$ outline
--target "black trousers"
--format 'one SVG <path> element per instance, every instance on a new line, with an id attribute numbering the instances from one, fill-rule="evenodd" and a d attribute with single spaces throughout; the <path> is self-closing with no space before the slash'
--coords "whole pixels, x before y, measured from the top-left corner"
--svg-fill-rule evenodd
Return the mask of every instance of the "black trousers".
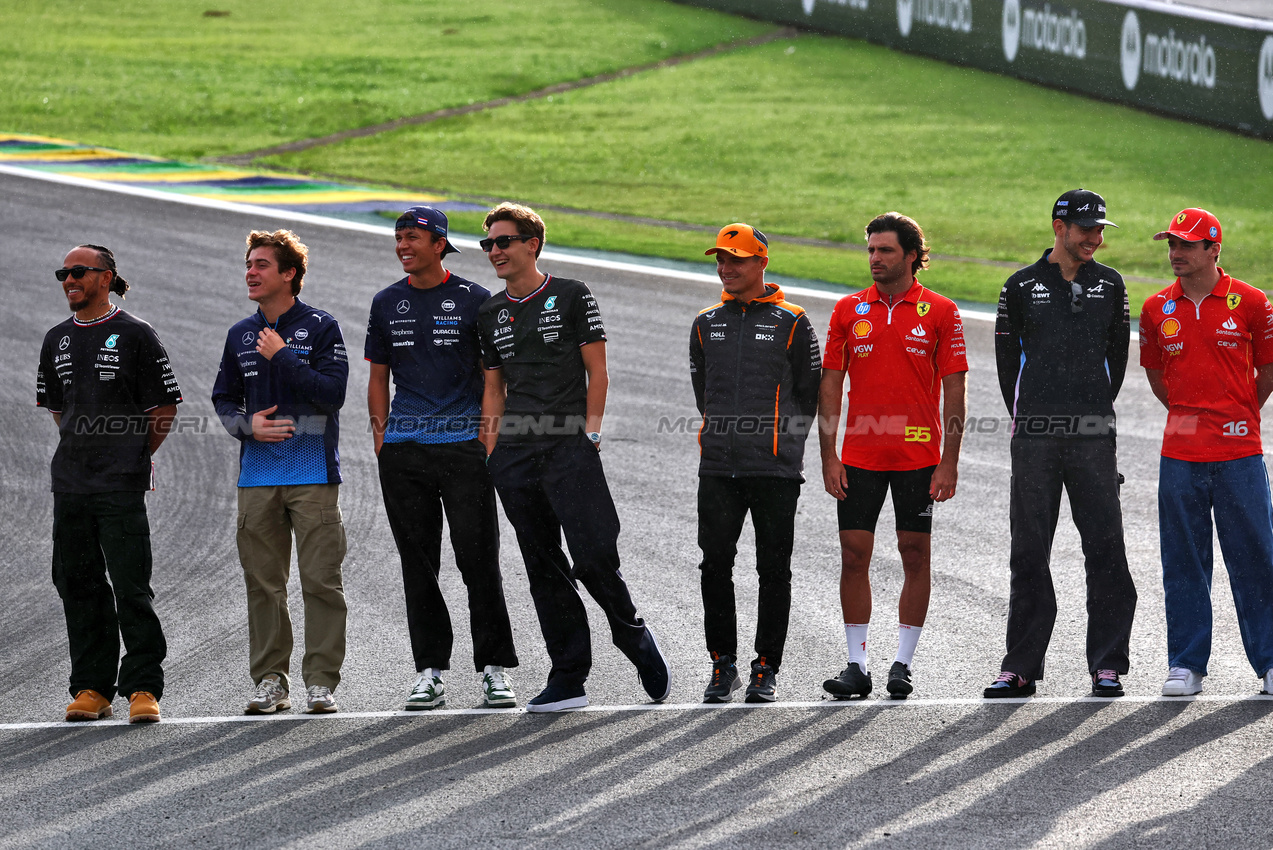
<path id="1" fill-rule="evenodd" d="M 1087 627 L 1086 651 L 1089 673 L 1108 668 L 1125 675 L 1129 668 L 1129 644 L 1137 597 L 1125 554 L 1115 443 L 1111 438 L 1013 438 L 1012 443 L 1010 582 L 1007 649 L 1001 668 L 1032 680 L 1043 679 L 1044 661 L 1058 611 L 1050 570 L 1050 555 L 1059 512 L 1062 486 L 1068 494 L 1073 518 L 1080 535 L 1085 558 Z"/>
<path id="2" fill-rule="evenodd" d="M 735 591 L 732 576 L 738 541 L 746 515 L 750 510 L 755 531 L 759 590 L 757 622 L 754 648 L 758 660 L 762 658 L 776 670 L 780 668 L 788 630 L 791 597 L 791 558 L 794 542 L 794 523 L 801 481 L 774 477 L 732 478 L 702 475 L 699 480 L 698 503 L 698 544 L 704 555 L 700 568 L 706 642 L 708 651 L 737 658 L 737 633 Z"/>
<path id="3" fill-rule="evenodd" d="M 127 697 L 137 691 L 149 691 L 157 698 L 162 697 L 164 680 L 162 666 L 167 646 L 153 603 L 154 594 L 150 585 L 153 564 L 144 492 L 125 491 L 93 494 L 54 493 L 52 579 L 63 603 L 67 626 L 71 665 L 69 690 L 72 695 L 89 688 L 112 700 L 117 693 Z M 126 654 L 120 659 L 121 635 Z"/>
<path id="4" fill-rule="evenodd" d="M 581 583 L 606 614 L 615 646 L 635 663 L 648 640 L 643 620 L 638 617 L 620 569 L 617 541 L 620 525 L 597 450 L 584 435 L 522 442 L 498 442 L 488 464 L 505 513 L 516 532 L 551 665 L 548 683 L 580 688 L 585 682 L 591 667 L 591 641 L 586 612 L 575 582 Z M 560 546 L 563 532 L 573 561 L 573 567 Z"/>
<path id="5" fill-rule="evenodd" d="M 486 462 L 485 448 L 476 439 L 464 442 L 426 445 L 413 442 L 384 443 L 378 458 L 379 474 L 386 511 L 401 559 L 409 633 L 417 673 L 427 668 L 449 669 L 454 638 L 451 620 L 439 583 L 443 515 L 445 511 L 457 567 L 467 588 L 475 670 L 479 672 L 487 665 L 516 667 L 518 662 L 502 586 L 496 500 Z"/>

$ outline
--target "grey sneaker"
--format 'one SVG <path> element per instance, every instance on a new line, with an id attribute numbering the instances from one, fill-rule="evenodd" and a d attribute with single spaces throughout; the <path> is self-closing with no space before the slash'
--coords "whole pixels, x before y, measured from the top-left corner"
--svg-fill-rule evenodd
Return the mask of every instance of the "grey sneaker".
<path id="1" fill-rule="evenodd" d="M 483 706 L 493 708 L 509 708 L 516 707 L 516 698 L 511 681 L 502 666 L 492 665 L 486 665 L 480 676 L 480 682 L 483 693 Z"/>
<path id="2" fill-rule="evenodd" d="M 254 694 L 245 708 L 245 714 L 253 715 L 260 714 L 271 714 L 281 710 L 286 710 L 291 708 L 288 690 L 283 686 L 280 678 L 276 675 L 266 675 L 258 684 Z"/>
<path id="3" fill-rule="evenodd" d="M 444 706 L 446 702 L 444 681 L 439 677 L 432 677 L 426 674 L 421 674 L 417 678 L 403 708 L 408 711 L 429 710 Z"/>
<path id="4" fill-rule="evenodd" d="M 333 713 L 338 711 L 338 706 L 330 689 L 324 686 L 315 685 L 307 688 L 307 712 L 312 714 Z"/>

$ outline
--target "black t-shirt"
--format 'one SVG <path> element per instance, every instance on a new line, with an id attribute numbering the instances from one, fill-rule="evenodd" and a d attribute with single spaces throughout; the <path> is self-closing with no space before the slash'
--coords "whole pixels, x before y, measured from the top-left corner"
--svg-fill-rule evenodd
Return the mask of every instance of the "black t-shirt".
<path id="1" fill-rule="evenodd" d="M 586 283 L 547 275 L 543 284 L 526 298 L 514 299 L 505 292 L 494 295 L 478 310 L 483 361 L 487 369 L 502 368 L 508 388 L 500 439 L 513 441 L 582 433 L 585 429 L 587 378 L 580 346 L 606 339 L 599 308 Z"/>
<path id="2" fill-rule="evenodd" d="M 152 326 L 115 307 L 109 315 L 90 323 L 81 323 L 72 316 L 47 332 L 41 351 L 36 392 L 37 405 L 60 414 L 60 441 L 51 463 L 52 491 L 64 493 L 97 493 L 117 491 L 142 491 L 150 489 L 150 455 L 148 449 L 148 410 L 182 402 L 182 396 L 164 348 Z"/>

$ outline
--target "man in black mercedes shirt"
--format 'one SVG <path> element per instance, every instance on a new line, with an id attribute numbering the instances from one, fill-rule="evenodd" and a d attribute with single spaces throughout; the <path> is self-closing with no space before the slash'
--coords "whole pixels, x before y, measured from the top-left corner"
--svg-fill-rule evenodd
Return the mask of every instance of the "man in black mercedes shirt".
<path id="1" fill-rule="evenodd" d="M 163 346 L 152 327 L 110 303 L 111 292 L 124 296 L 130 285 L 118 274 L 113 252 L 99 245 L 81 245 L 72 250 L 55 273 L 74 315 L 47 332 L 40 354 L 36 404 L 50 411 L 61 435 L 51 465 L 54 502 L 52 577 L 64 606 L 71 660 L 70 692 L 74 699 L 66 710 L 66 721 L 100 719 L 112 715 L 111 702 L 118 692 L 130 701 L 130 723 L 159 721 L 166 642 L 153 605 L 150 535 L 144 495 L 152 486 L 152 456 L 165 438 L 182 397 Z M 126 653 L 120 660 L 121 635 Z"/>
<path id="2" fill-rule="evenodd" d="M 1113 404 L 1123 380 L 1129 354 L 1130 325 L 1126 288 L 1117 271 L 1092 260 L 1109 225 L 1102 196 L 1079 188 L 1062 194 L 1053 207 L 1054 244 L 1037 262 L 1008 277 L 1000 297 L 995 333 L 998 374 L 1004 401 L 1012 415 L 1010 593 L 1006 652 L 998 678 L 984 692 L 986 698 L 1030 696 L 1044 673 L 1044 659 L 1058 611 L 1048 564 L 1064 486 L 1085 555 L 1088 625 L 1086 651 L 1094 696 L 1122 696 L 1121 676 L 1129 670 L 1129 640 L 1137 597 L 1125 554 L 1117 468 Z"/>
<path id="3" fill-rule="evenodd" d="M 600 461 L 601 426 L 608 387 L 604 326 L 595 300 L 586 283 L 547 275 L 536 268 L 545 235 L 543 220 L 527 207 L 506 203 L 491 210 L 483 224 L 489 235 L 479 243 L 506 287 L 480 307 L 479 322 L 484 366 L 500 372 L 500 381 L 486 381 L 482 407 L 482 439 L 490 451 L 489 466 L 500 501 L 517 535 L 552 666 L 546 689 L 527 703 L 529 712 L 559 711 L 589 705 L 584 686 L 592 663 L 589 627 L 576 582 L 581 583 L 607 615 L 615 645 L 634 663 L 646 693 L 656 702 L 666 698 L 670 690 L 670 671 L 651 630 L 637 614 L 621 572 L 617 545 L 620 524 Z M 568 560 L 560 545 L 563 531 L 574 562 Z"/>

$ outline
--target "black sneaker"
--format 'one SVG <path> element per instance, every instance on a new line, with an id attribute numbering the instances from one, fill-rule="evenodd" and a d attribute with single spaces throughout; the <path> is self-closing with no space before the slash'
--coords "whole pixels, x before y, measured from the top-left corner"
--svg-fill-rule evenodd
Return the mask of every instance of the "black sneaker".
<path id="1" fill-rule="evenodd" d="M 890 668 L 886 689 L 893 699 L 904 699 L 913 692 L 910 668 L 902 662 L 896 660 Z"/>
<path id="2" fill-rule="evenodd" d="M 1124 692 L 1119 675 L 1115 670 L 1099 670 L 1092 675 L 1092 696 L 1111 698 L 1124 696 Z"/>
<path id="3" fill-rule="evenodd" d="M 586 707 L 589 703 L 584 688 L 580 686 L 565 686 L 550 683 L 542 692 L 527 703 L 527 711 L 534 713 L 544 713 L 561 711 Z"/>
<path id="4" fill-rule="evenodd" d="M 763 657 L 752 664 L 752 669 L 751 681 L 746 690 L 745 703 L 767 703 L 776 701 L 776 674 L 772 666 L 766 663 Z"/>
<path id="5" fill-rule="evenodd" d="M 862 672 L 861 667 L 855 662 L 851 662 L 837 677 L 825 680 L 823 686 L 824 690 L 837 699 L 865 698 L 871 693 L 873 686 L 870 674 Z"/>
<path id="6" fill-rule="evenodd" d="M 639 658 L 635 664 L 642 686 L 652 701 L 661 702 L 668 697 L 671 687 L 670 668 L 659 647 L 653 631 L 646 624 L 645 633 L 638 650 Z"/>
<path id="7" fill-rule="evenodd" d="M 1016 674 L 1006 671 L 1002 671 L 991 685 L 984 690 L 983 695 L 986 699 L 999 698 L 1013 698 L 1033 696 L 1037 689 L 1033 680 L 1027 680 Z"/>
<path id="8" fill-rule="evenodd" d="M 704 693 L 704 703 L 716 704 L 730 702 L 733 692 L 741 688 L 742 684 L 734 658 L 728 655 L 715 655 L 710 682 Z"/>

